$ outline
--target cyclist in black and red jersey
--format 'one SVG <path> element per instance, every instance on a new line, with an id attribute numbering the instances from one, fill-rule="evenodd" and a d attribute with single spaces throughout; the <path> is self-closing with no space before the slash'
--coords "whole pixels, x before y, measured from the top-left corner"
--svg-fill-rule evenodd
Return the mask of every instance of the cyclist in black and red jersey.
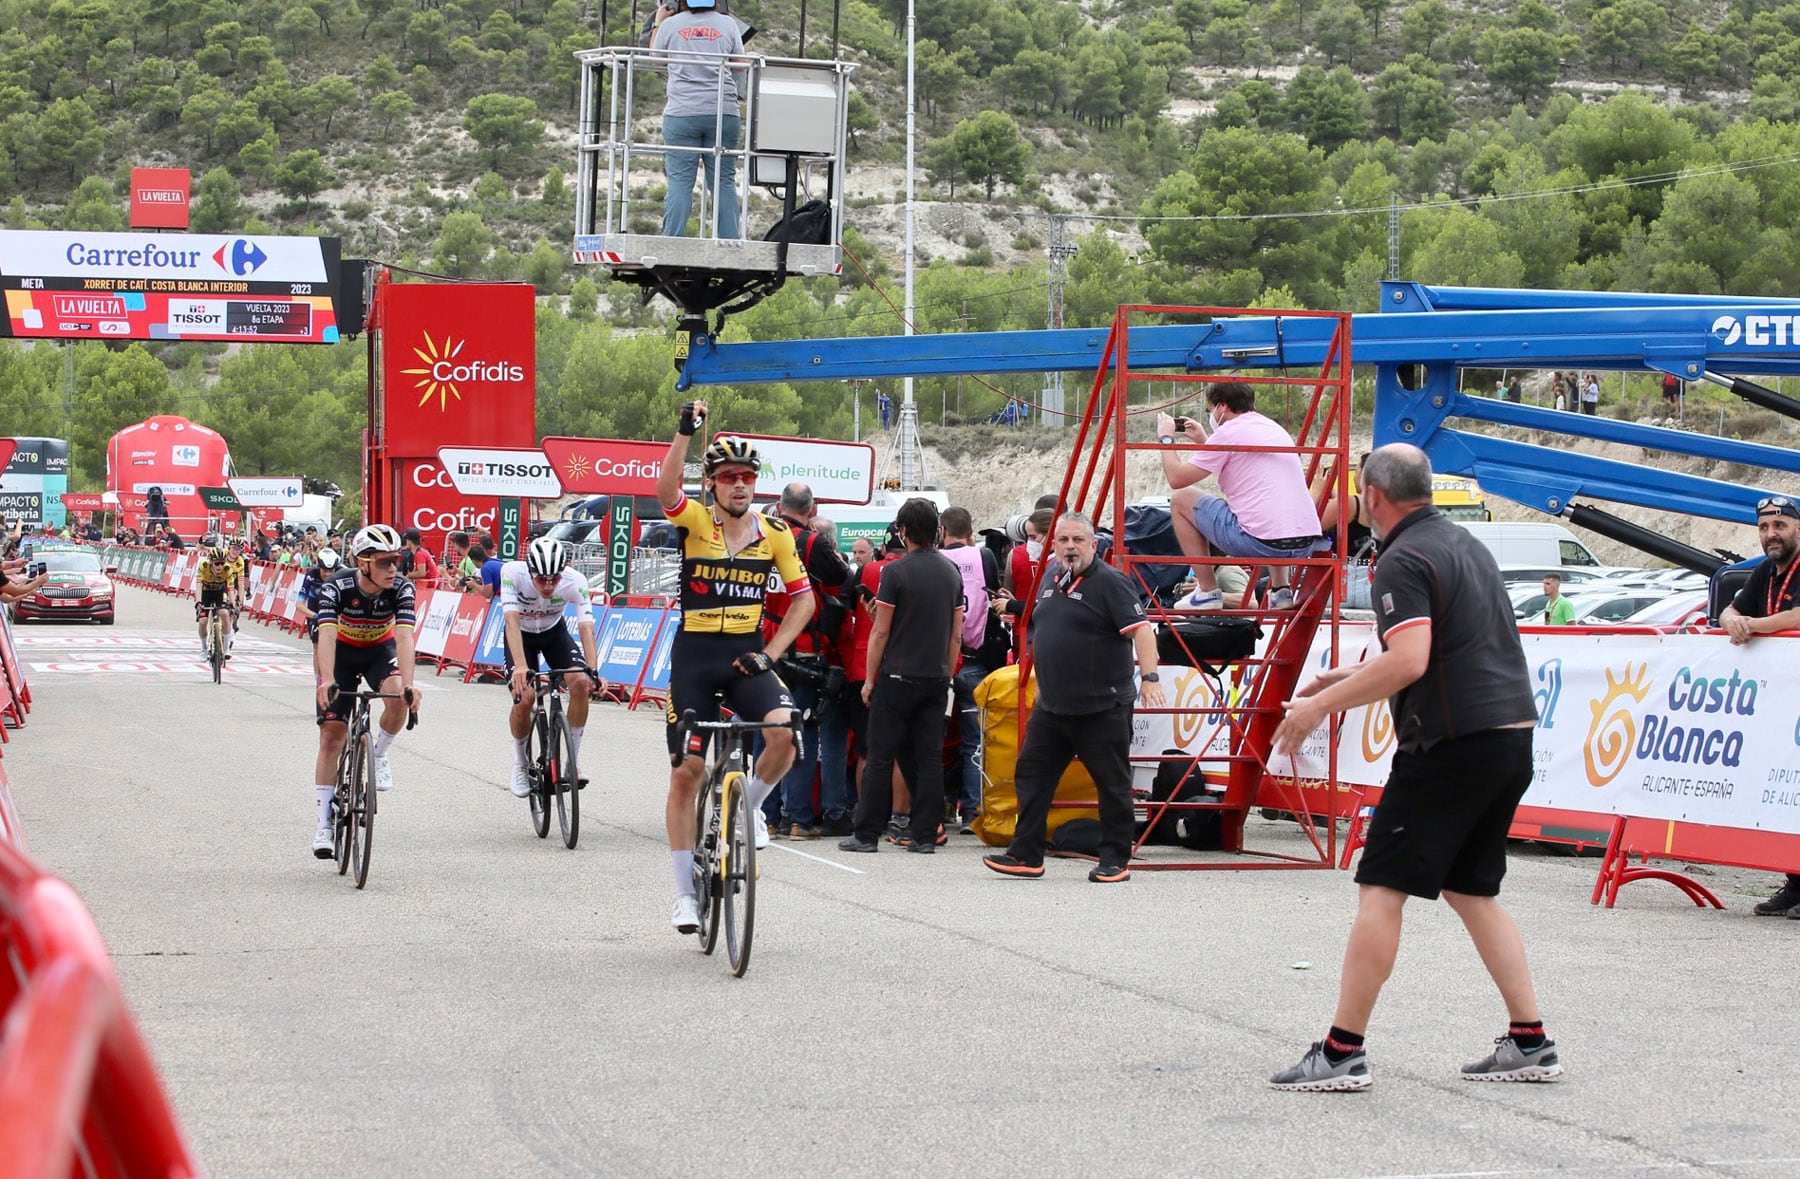
<path id="1" fill-rule="evenodd" d="M 360 530 L 350 545 L 355 571 L 322 582 L 316 600 L 319 726 L 320 738 L 314 779 L 319 823 L 312 850 L 318 859 L 332 859 L 334 852 L 329 810 L 338 757 L 346 741 L 354 694 L 366 682 L 371 689 L 396 697 L 384 701 L 373 745 L 378 790 L 390 790 L 393 779 L 386 754 L 407 720 L 408 708 L 417 715 L 420 700 L 414 689 L 415 592 L 411 583 L 398 576 L 402 539 L 390 525 L 374 524 Z"/>
<path id="2" fill-rule="evenodd" d="M 791 717 L 795 701 L 773 667 L 810 621 L 815 609 L 810 582 L 797 557 L 793 536 L 786 522 L 751 511 L 761 458 L 747 439 L 718 436 L 703 454 L 704 487 L 711 505 L 687 499 L 680 479 L 690 439 L 706 416 L 704 401 L 683 405 L 679 427 L 656 479 L 658 498 L 682 540 L 681 627 L 672 646 L 667 738 L 672 767 L 666 821 L 677 893 L 672 924 L 681 934 L 696 932 L 699 921 L 692 877 L 695 799 L 704 779 L 707 736 L 701 732 L 690 733 L 683 748 L 676 725 L 685 709 L 703 721 L 719 718 L 715 693 L 723 691 L 730 709 L 742 719 L 784 725 Z M 763 732 L 764 748 L 750 776 L 749 793 L 759 847 L 768 841 L 761 805 L 794 762 L 796 751 L 792 730 L 774 727 Z M 765 592 L 775 575 L 783 582 L 791 603 L 779 629 L 766 642 L 760 632 Z"/>

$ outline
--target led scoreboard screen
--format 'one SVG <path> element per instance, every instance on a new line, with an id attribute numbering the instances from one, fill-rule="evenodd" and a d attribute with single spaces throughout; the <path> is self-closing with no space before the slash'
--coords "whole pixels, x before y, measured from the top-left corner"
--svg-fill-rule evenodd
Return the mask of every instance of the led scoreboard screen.
<path id="1" fill-rule="evenodd" d="M 21 338 L 78 338 L 335 343 L 340 337 L 336 300 L 341 264 L 338 238 L 124 233 L 0 231 L 0 290 L 7 311 L 0 334 Z"/>

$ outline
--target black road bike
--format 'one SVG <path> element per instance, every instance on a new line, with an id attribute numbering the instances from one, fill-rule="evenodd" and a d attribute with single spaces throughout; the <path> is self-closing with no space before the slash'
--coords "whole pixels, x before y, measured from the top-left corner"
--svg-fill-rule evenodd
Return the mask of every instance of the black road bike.
<path id="1" fill-rule="evenodd" d="M 408 689 L 398 695 L 364 690 L 356 692 L 344 747 L 339 756 L 331 813 L 334 837 L 334 852 L 340 876 L 354 867 L 354 882 L 359 890 L 365 886 L 369 870 L 373 827 L 377 809 L 376 767 L 372 749 L 370 701 L 402 698 L 411 704 L 412 690 Z M 410 730 L 416 723 L 416 714 L 409 713 L 406 727 Z"/>
<path id="2" fill-rule="evenodd" d="M 527 768 L 531 789 L 529 796 L 532 826 L 540 840 L 548 835 L 553 807 L 566 848 L 575 849 L 579 834 L 579 791 L 587 785 L 587 779 L 580 777 L 570 732 L 562 701 L 564 675 L 585 675 L 598 684 L 598 675 L 590 668 L 565 671 L 531 672 L 528 677 L 536 698 L 529 731 Z"/>
<path id="3" fill-rule="evenodd" d="M 698 721 L 692 709 L 683 713 L 678 730 L 683 748 L 690 733 L 704 731 L 716 734 L 706 778 L 696 800 L 696 835 L 693 873 L 700 925 L 698 930 L 701 952 L 712 955 L 723 927 L 731 974 L 742 978 L 748 967 L 754 931 L 755 889 L 758 874 L 752 806 L 748 791 L 752 736 L 759 731 L 776 728 L 792 729 L 798 747 L 803 722 L 797 715 L 788 722 Z"/>

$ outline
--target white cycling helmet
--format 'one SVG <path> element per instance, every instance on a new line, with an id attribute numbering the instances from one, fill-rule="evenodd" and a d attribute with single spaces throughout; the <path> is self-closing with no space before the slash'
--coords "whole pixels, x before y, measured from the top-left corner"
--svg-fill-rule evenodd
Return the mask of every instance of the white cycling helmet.
<path id="1" fill-rule="evenodd" d="M 526 565 L 531 575 L 548 579 L 557 577 L 567 565 L 570 557 L 568 546 L 562 542 L 548 537 L 540 537 L 530 542 L 526 556 Z"/>
<path id="2" fill-rule="evenodd" d="M 356 533 L 351 545 L 352 556 L 358 559 L 382 553 L 399 553 L 403 547 L 400 535 L 391 526 L 384 524 L 374 524 L 365 527 Z"/>
<path id="3" fill-rule="evenodd" d="M 317 564 L 324 569 L 333 569 L 339 565 L 339 554 L 334 550 L 327 548 L 320 551 L 316 558 Z"/>

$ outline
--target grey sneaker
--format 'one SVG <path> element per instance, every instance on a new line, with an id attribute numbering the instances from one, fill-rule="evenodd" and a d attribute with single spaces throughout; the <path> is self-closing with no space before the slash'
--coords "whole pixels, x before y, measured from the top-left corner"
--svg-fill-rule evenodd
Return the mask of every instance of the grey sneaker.
<path id="1" fill-rule="evenodd" d="M 1270 1077 L 1269 1083 L 1272 1088 L 1296 1091 L 1356 1091 L 1370 1088 L 1372 1080 L 1365 1051 L 1360 1047 L 1341 1062 L 1333 1065 L 1325 1055 L 1324 1044 L 1320 1041 L 1313 1044 L 1297 1064 Z"/>
<path id="2" fill-rule="evenodd" d="M 1496 1051 L 1479 1061 L 1462 1066 L 1461 1074 L 1464 1079 L 1475 1081 L 1506 1082 L 1552 1082 L 1563 1075 L 1554 1040 L 1547 1040 L 1538 1048 L 1530 1051 L 1522 1050 L 1510 1034 L 1496 1038 Z"/>

